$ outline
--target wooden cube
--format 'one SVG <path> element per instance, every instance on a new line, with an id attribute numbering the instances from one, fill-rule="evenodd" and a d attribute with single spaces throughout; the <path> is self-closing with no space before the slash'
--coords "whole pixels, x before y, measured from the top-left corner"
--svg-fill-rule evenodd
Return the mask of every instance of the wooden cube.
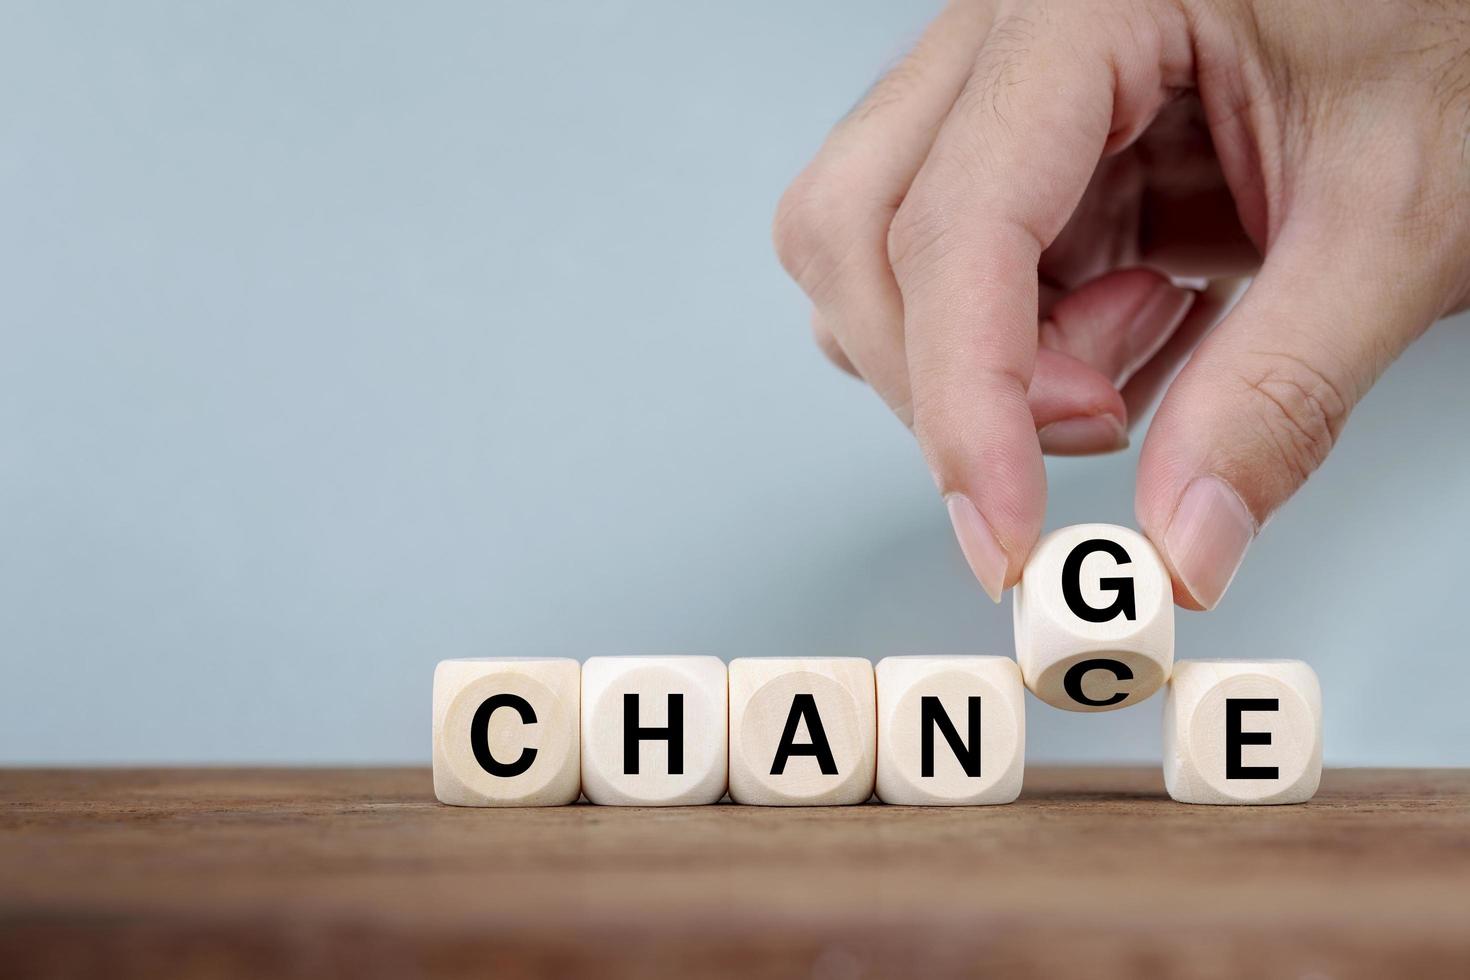
<path id="1" fill-rule="evenodd" d="M 715 803 L 726 793 L 728 736 L 726 665 L 718 658 L 703 656 L 656 656 L 648 657 L 593 657 L 582 668 L 581 728 L 582 790 L 592 803 L 647 806 Z"/>
<path id="2" fill-rule="evenodd" d="M 1008 804 L 1018 797 L 1023 781 L 1025 745 L 1024 692 L 1020 670 L 1011 658 L 991 656 L 901 656 L 882 659 L 875 668 L 878 720 L 877 796 L 885 803 L 916 805 Z"/>
<path id="3" fill-rule="evenodd" d="M 864 658 L 739 658 L 729 664 L 730 797 L 737 803 L 768 805 L 835 805 L 865 803 L 874 789 L 876 753 L 876 714 L 873 666 Z"/>
<path id="4" fill-rule="evenodd" d="M 1150 542 L 1136 531 L 1112 525 L 1090 524 L 1067 527 L 1047 535 L 1038 543 L 1014 592 L 1013 609 L 1017 658 L 1026 686 L 1040 699 L 1055 707 L 1084 712 L 1108 711 L 1137 704 L 1162 687 L 1169 677 L 1174 654 L 1174 617 L 1171 582 L 1165 566 Z"/>
<path id="5" fill-rule="evenodd" d="M 1319 680 L 1310 665 L 1296 660 L 1189 660 L 1177 662 L 1169 686 L 1164 718 L 1164 778 L 1169 795 L 1179 802 L 1205 804 L 1283 804 L 1304 802 L 1314 796 L 1320 781 L 1322 753 L 1322 707 Z"/>
<path id="6" fill-rule="evenodd" d="M 580 668 L 576 660 L 555 658 L 487 658 L 442 660 L 435 670 L 433 697 L 433 774 L 435 793 L 440 802 L 460 806 L 547 806 L 574 803 L 580 792 L 579 726 Z"/>

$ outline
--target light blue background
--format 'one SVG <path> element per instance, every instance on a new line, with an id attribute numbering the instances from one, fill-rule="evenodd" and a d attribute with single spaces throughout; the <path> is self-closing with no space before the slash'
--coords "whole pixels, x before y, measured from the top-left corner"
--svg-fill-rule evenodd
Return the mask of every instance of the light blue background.
<path id="1" fill-rule="evenodd" d="M 465 655 L 699 652 L 722 655 L 1010 651 L 1010 609 L 991 607 L 968 576 L 916 449 L 872 395 L 825 364 L 808 341 L 805 302 L 779 271 L 767 240 L 774 200 L 826 131 L 931 13 L 896 0 L 759 3 L 254 3 L 7 3 L 0 30 L 0 762 L 426 761 L 433 663 Z M 1326 468 L 1271 526 L 1217 613 L 1179 616 L 1179 655 L 1306 657 L 1323 676 L 1330 762 L 1470 764 L 1465 553 L 1470 540 L 1470 340 L 1463 321 L 1434 329 L 1366 400 Z M 1084 717 L 1029 703 L 1030 759 L 1158 760 L 1160 699 L 1134 710 Z M 1052 464 L 1051 524 L 1132 520 L 1132 455 Z"/>

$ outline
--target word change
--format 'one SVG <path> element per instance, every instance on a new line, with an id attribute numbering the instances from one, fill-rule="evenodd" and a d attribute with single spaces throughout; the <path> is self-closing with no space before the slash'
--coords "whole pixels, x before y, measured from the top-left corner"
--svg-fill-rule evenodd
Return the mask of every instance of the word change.
<path id="1" fill-rule="evenodd" d="M 1166 686 L 1164 782 L 1174 800 L 1205 804 L 1303 803 L 1318 789 L 1322 757 L 1321 692 L 1310 666 L 1291 660 L 1174 660 L 1173 607 L 1168 572 L 1147 539 L 1126 528 L 1096 524 L 1063 528 L 1040 541 L 1014 594 L 1015 656 L 900 656 L 872 663 L 862 658 L 739 658 L 728 663 L 702 656 L 555 658 L 446 659 L 436 667 L 433 696 L 433 768 L 436 797 L 443 803 L 464 806 L 550 806 L 586 798 L 594 804 L 650 806 L 712 804 L 727 796 L 736 803 L 779 806 L 856 805 L 872 798 L 903 805 L 1002 805 L 1018 798 L 1024 778 L 1025 689 L 1052 706 L 1085 713 L 1131 707 Z"/>

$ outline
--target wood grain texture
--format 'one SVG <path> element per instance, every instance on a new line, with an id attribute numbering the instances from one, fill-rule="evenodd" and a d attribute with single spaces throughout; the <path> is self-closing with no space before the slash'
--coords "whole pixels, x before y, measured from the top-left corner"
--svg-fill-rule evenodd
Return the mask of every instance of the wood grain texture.
<path id="1" fill-rule="evenodd" d="M 1328 771 L 1317 799 L 1303 806 L 1259 808 L 1190 807 L 1167 800 L 1158 769 L 1032 769 L 1019 803 L 1000 807 L 946 808 L 569 807 L 535 810 L 447 808 L 434 803 L 428 770 L 0 770 L 0 972 L 9 977 L 316 976 L 765 975 L 834 978 L 893 975 L 1279 977 L 1470 976 L 1470 771 Z"/>

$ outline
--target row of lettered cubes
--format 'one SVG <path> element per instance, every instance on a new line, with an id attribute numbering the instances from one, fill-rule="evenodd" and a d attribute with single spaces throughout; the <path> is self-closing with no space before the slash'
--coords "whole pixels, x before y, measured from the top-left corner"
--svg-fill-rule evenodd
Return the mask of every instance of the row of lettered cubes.
<path id="1" fill-rule="evenodd" d="M 1021 670 L 1011 658 L 990 656 L 888 657 L 875 665 L 863 658 L 741 658 L 728 663 L 702 656 L 566 658 L 499 658 L 448 660 L 439 663 L 434 679 L 433 766 L 435 793 L 442 803 L 463 806 L 548 806 L 572 803 L 582 795 L 595 804 L 658 806 L 716 803 L 728 793 L 735 803 L 766 805 L 843 805 L 878 800 L 905 805 L 1007 804 L 1022 789 L 1025 748 L 1025 698 Z M 1301 661 L 1199 660 L 1172 664 L 1164 721 L 1164 777 L 1170 796 L 1187 803 L 1294 803 L 1315 793 L 1321 770 L 1321 697 L 1316 675 Z"/>

